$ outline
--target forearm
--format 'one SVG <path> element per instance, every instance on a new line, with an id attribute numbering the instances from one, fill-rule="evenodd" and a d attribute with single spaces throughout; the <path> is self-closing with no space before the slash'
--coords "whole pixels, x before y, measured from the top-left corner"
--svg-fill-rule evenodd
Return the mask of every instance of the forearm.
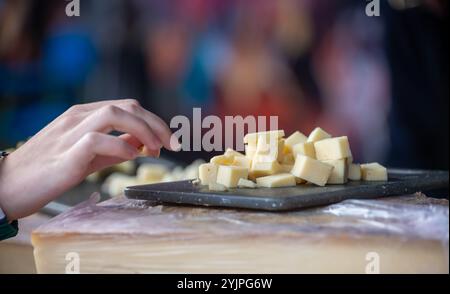
<path id="1" fill-rule="evenodd" d="M 176 138 L 172 134 L 168 126 L 158 117 L 141 107 L 136 100 L 105 101 L 72 107 L 10 155 L 0 165 L 0 206 L 10 221 L 30 215 L 82 181 L 90 173 L 121 162 L 135 159 L 139 154 L 139 148 L 144 147 L 148 156 L 157 156 L 162 146 L 170 150 L 178 151 L 181 146 Z M 117 137 L 109 135 L 112 130 L 120 131 L 125 134 Z"/>
<path id="2" fill-rule="evenodd" d="M 35 166 L 33 162 L 25 162 L 29 160 L 23 157 L 16 151 L 10 155 L 0 163 L 0 206 L 9 220 L 16 220 L 31 214 L 47 204 L 64 191 L 68 185 L 56 185 L 59 175 L 52 172 L 51 163 L 40 168 Z"/>
<path id="3" fill-rule="evenodd" d="M 8 158 L 3 160 L 0 164 L 0 206 L 3 211 L 9 220 L 14 220 L 19 218 L 25 214 L 21 213 L 29 207 L 33 208 L 36 206 L 31 203 L 26 203 L 23 196 L 27 194 L 30 188 L 26 182 L 20 179 L 22 178 L 17 172 L 22 168 L 19 166 L 14 169 L 14 157 L 12 153 Z"/>

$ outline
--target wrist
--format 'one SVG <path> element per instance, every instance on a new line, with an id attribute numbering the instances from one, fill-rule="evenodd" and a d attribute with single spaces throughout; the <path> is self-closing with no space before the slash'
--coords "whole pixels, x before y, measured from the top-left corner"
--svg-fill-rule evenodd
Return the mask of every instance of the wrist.
<path id="1" fill-rule="evenodd" d="M 12 170 L 13 162 L 12 164 L 13 157 L 11 153 L 7 156 L 3 156 L 0 160 L 0 209 L 8 220 L 15 220 L 13 218 L 14 212 L 10 211 L 8 203 L 12 201 L 12 198 L 14 194 L 14 186 L 10 179 L 14 176 L 12 174 Z"/>

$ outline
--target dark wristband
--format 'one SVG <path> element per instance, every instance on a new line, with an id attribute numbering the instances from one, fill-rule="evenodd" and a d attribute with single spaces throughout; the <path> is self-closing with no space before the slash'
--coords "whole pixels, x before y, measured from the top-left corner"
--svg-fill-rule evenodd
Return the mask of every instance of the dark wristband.
<path id="1" fill-rule="evenodd" d="M 18 232 L 18 221 L 8 222 L 7 218 L 5 217 L 4 217 L 0 219 L 0 241 L 11 238 L 16 236 Z M 0 161 L 8 156 L 8 153 L 4 151 L 0 151 Z M 1 212 L 0 217 L 4 216 L 2 214 Z"/>

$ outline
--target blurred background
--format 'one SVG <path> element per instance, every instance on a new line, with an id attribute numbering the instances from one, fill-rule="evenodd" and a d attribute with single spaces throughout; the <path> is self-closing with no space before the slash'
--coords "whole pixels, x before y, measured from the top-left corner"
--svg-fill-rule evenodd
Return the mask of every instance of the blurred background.
<path id="1" fill-rule="evenodd" d="M 289 133 L 297 129 L 307 134 L 317 125 L 335 135 L 349 135 L 356 161 L 362 162 L 377 161 L 397 167 L 448 169 L 448 1 L 432 0 L 381 0 L 381 17 L 368 17 L 365 12 L 367 1 L 361 0 L 120 0 L 97 1 L 81 0 L 81 16 L 69 18 L 65 13 L 66 0 L 0 0 L 0 149 L 10 147 L 34 134 L 73 104 L 109 99 L 134 98 L 169 123 L 172 117 L 180 114 L 192 116 L 192 107 L 201 107 L 204 115 L 279 115 L 279 127 Z M 187 163 L 199 157 L 209 158 L 212 154 L 184 153 L 163 155 L 173 160 Z"/>

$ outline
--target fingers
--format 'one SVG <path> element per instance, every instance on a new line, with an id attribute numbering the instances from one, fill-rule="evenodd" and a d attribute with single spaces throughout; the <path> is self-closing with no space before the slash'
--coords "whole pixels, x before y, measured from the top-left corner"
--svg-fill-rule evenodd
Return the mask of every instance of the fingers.
<path id="1" fill-rule="evenodd" d="M 75 160 L 83 160 L 86 162 L 90 162 L 99 156 L 103 156 L 116 158 L 124 160 L 130 160 L 136 158 L 139 153 L 137 149 L 120 138 L 105 134 L 96 132 L 88 132 L 70 149 L 70 155 Z"/>
<path id="2" fill-rule="evenodd" d="M 95 158 L 92 160 L 88 169 L 88 175 L 94 172 L 119 163 L 124 162 L 124 159 L 120 157 L 109 156 L 101 155 L 97 154 Z M 140 151 L 139 155 L 144 155 L 157 158 L 159 156 L 160 150 L 149 150 L 136 138 L 128 134 L 124 134 L 116 138 L 118 138 L 134 148 L 138 152 L 141 148 L 145 150 Z"/>
<path id="3" fill-rule="evenodd" d="M 74 113 L 78 114 L 82 113 L 88 115 L 100 111 L 104 108 L 113 107 L 113 106 L 124 110 L 140 118 L 146 122 L 153 133 L 166 149 L 174 151 L 180 151 L 181 146 L 176 137 L 172 135 L 172 133 L 170 129 L 164 121 L 156 115 L 144 109 L 137 100 L 131 99 L 121 100 L 103 101 L 82 105 L 77 105 L 71 108 L 68 112 L 74 114 Z M 146 146 L 151 149 L 151 146 Z"/>
<path id="4" fill-rule="evenodd" d="M 172 134 L 171 130 L 163 120 L 159 117 L 143 108 L 132 100 L 132 101 L 118 105 L 121 108 L 129 112 L 138 116 L 147 122 L 147 123 L 154 132 L 155 134 L 166 149 L 174 151 L 179 151 L 181 146 L 176 138 Z"/>
<path id="5" fill-rule="evenodd" d="M 97 132 L 108 133 L 114 130 L 130 134 L 135 137 L 151 150 L 157 150 L 162 147 L 162 143 L 154 133 L 145 120 L 118 107 L 111 105 L 103 107 L 83 120 L 75 131 L 79 134 L 83 134 L 89 132 Z"/>
<path id="6" fill-rule="evenodd" d="M 143 148 L 143 143 L 140 141 L 135 137 L 129 134 L 123 134 L 118 137 L 134 147 L 139 150 L 142 146 Z"/>
<path id="7" fill-rule="evenodd" d="M 90 103 L 84 104 L 75 105 L 70 108 L 67 112 L 70 113 L 76 113 L 91 112 L 99 109 L 105 106 L 112 105 L 119 105 L 129 103 L 138 103 L 137 100 L 129 99 L 124 99 L 120 100 L 107 100 Z"/>
<path id="8" fill-rule="evenodd" d="M 143 109 L 146 113 L 149 118 L 150 122 L 154 122 L 154 130 L 157 135 L 161 138 L 161 141 L 166 149 L 178 152 L 181 149 L 181 145 L 178 140 L 172 133 L 169 127 L 168 126 L 161 118 L 154 114 L 144 109 Z"/>
<path id="9" fill-rule="evenodd" d="M 90 164 L 87 171 L 87 174 L 91 174 L 95 172 L 106 168 L 124 162 L 124 160 L 120 158 L 115 157 L 101 156 L 97 156 Z"/>
<path id="10" fill-rule="evenodd" d="M 128 134 L 124 134 L 118 137 L 120 138 L 126 142 L 139 150 L 140 150 L 140 155 L 158 158 L 160 155 L 160 150 L 150 150 L 144 146 L 143 145 L 137 138 Z"/>

